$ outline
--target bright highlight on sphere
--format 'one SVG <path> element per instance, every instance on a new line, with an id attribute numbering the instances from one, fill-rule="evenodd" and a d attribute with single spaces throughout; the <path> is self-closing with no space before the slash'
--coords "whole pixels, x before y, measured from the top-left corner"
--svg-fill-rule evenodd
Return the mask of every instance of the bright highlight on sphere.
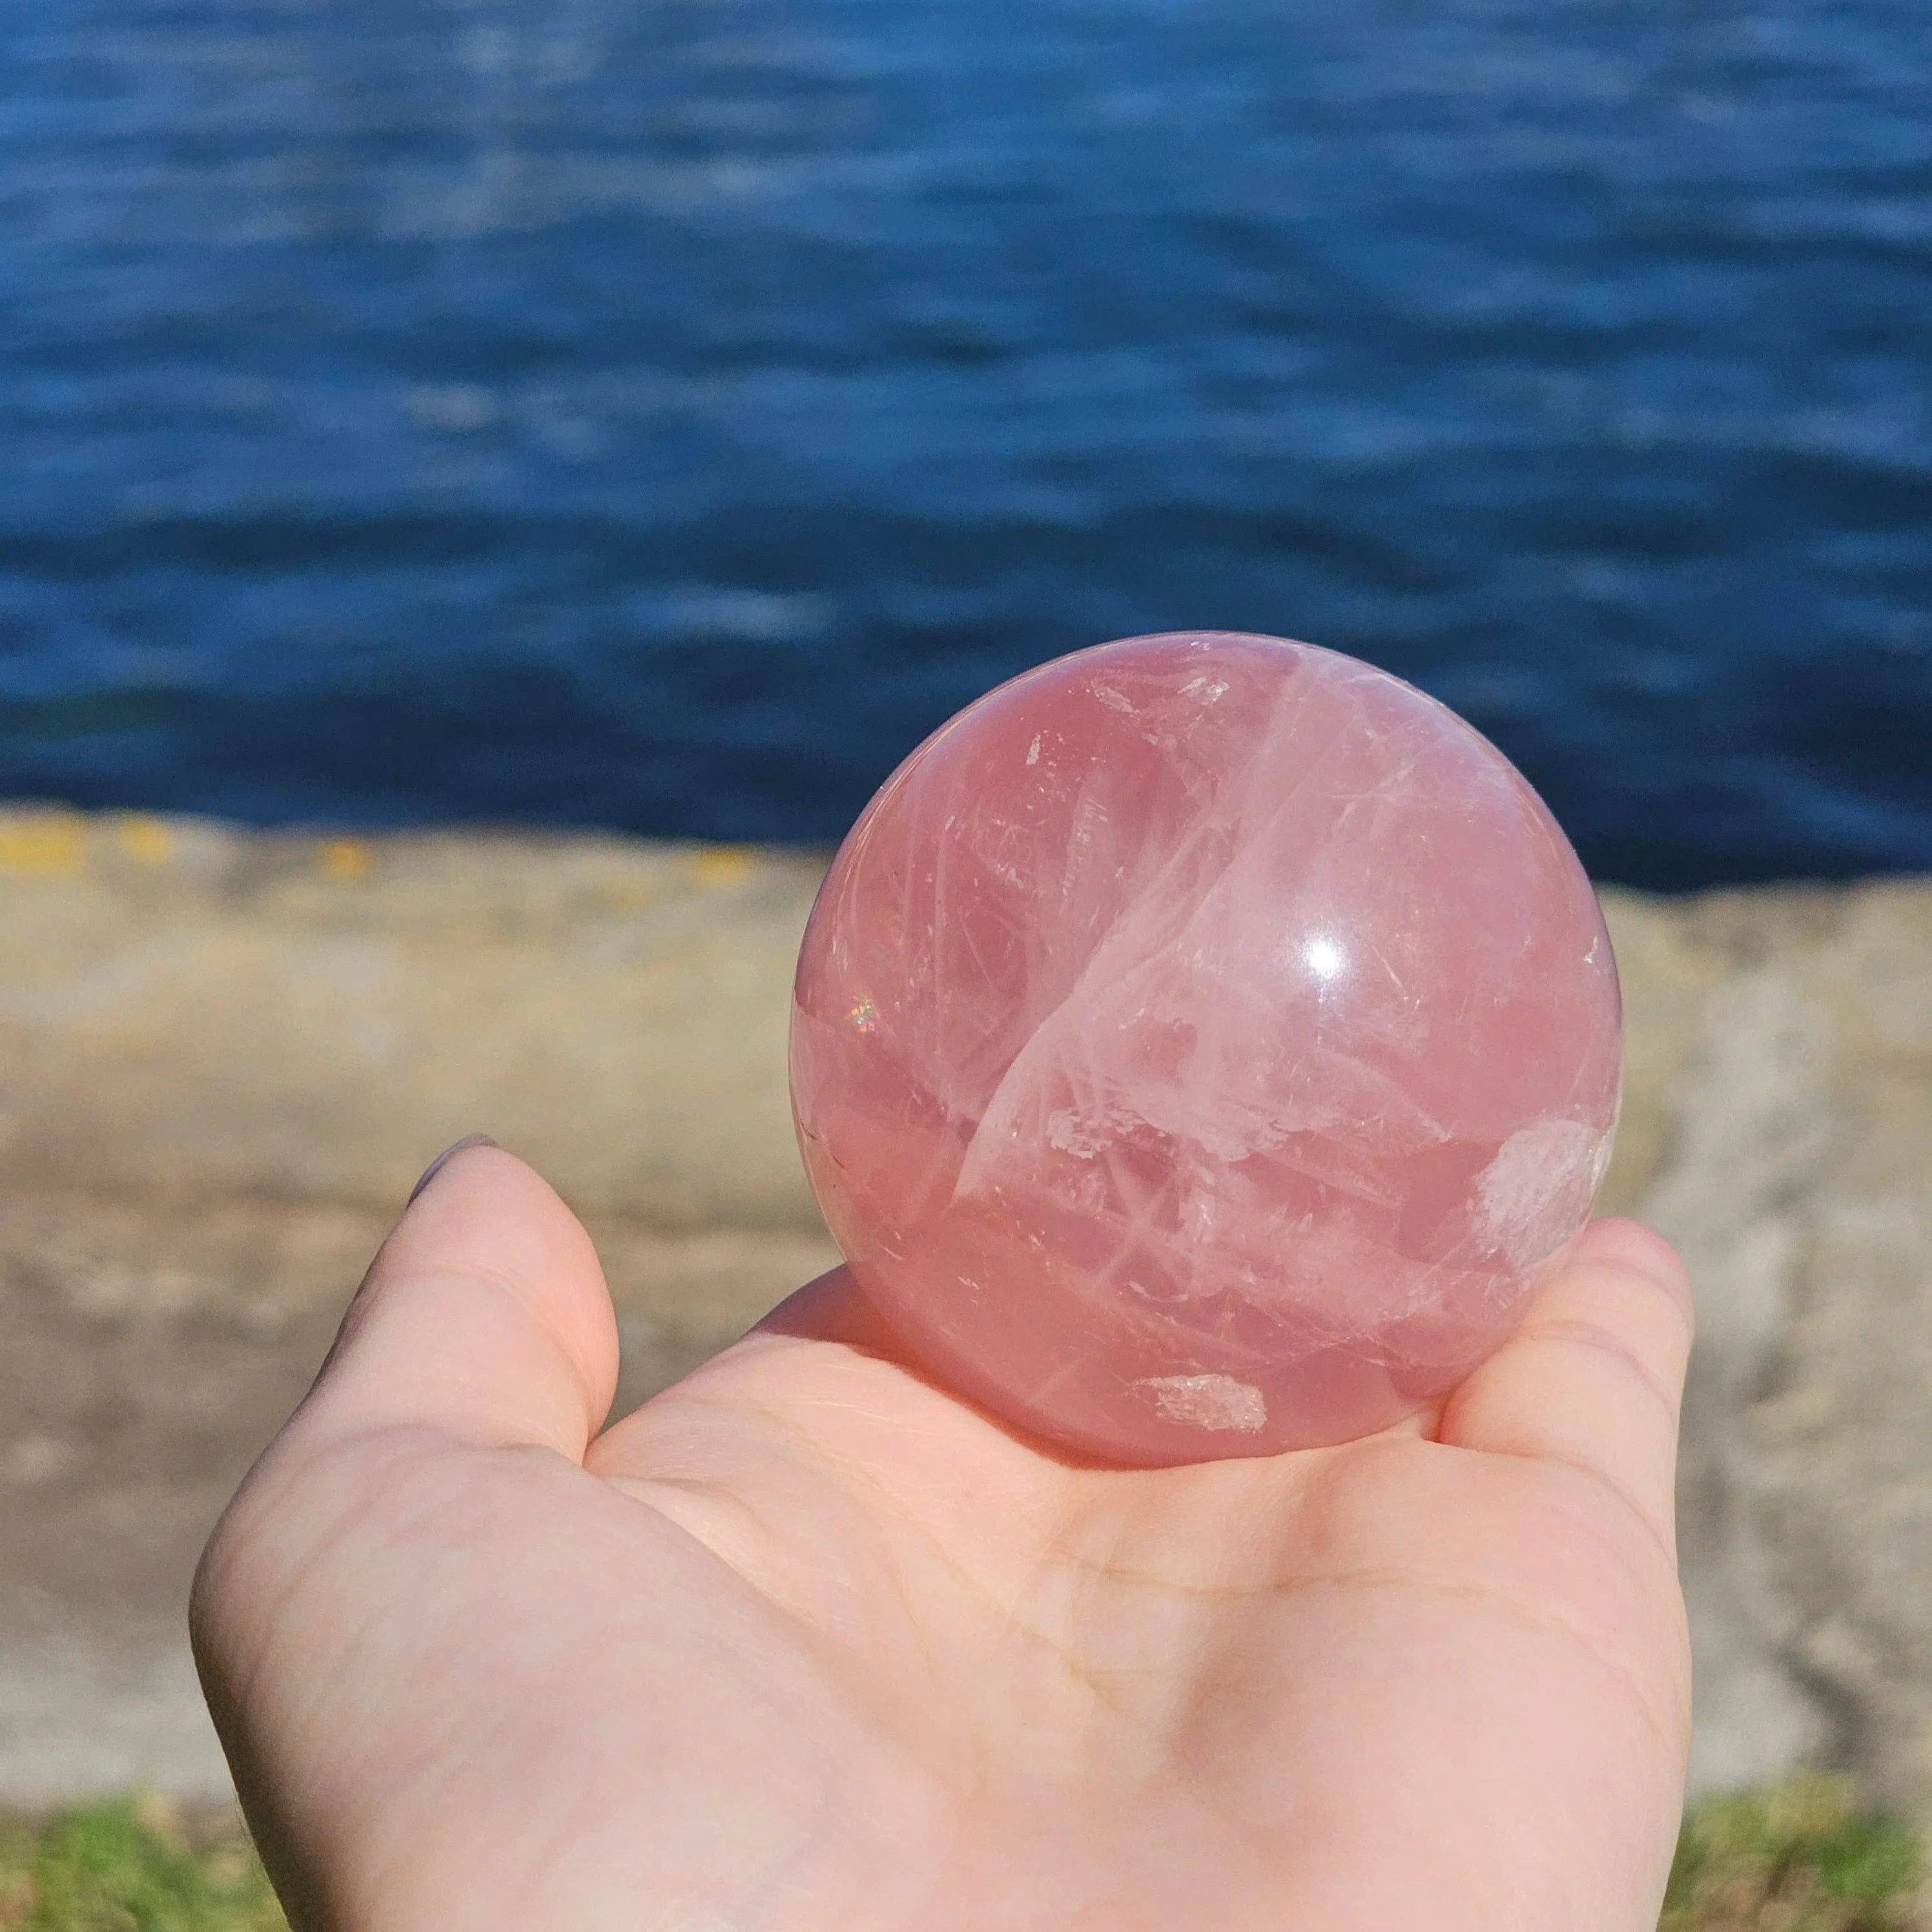
<path id="1" fill-rule="evenodd" d="M 1504 1340 L 1586 1219 L 1606 1164 L 1618 1096 L 1621 1020 L 1615 965 L 1594 892 L 1565 838 L 1527 783 L 1487 741 L 1436 700 L 1364 663 L 1298 643 L 1246 634 L 1180 633 L 1100 646 L 1030 671 L 969 706 L 913 754 L 880 790 L 841 848 L 810 919 L 798 968 L 790 1042 L 793 1102 L 808 1175 L 831 1229 L 868 1298 L 938 1375 L 1000 1416 L 1078 1452 L 1118 1462 L 1170 1464 L 1336 1442 L 1382 1427 L 1450 1390 Z"/>

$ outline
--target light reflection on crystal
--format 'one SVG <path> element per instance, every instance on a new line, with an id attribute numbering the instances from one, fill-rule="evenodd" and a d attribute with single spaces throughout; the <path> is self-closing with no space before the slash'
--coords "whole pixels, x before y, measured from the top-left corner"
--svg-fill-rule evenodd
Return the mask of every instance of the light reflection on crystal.
<path id="1" fill-rule="evenodd" d="M 1318 936 L 1307 941 L 1303 950 L 1303 957 L 1310 971 L 1318 980 L 1326 982 L 1339 976 L 1346 968 L 1346 958 L 1341 947 L 1330 937 Z"/>

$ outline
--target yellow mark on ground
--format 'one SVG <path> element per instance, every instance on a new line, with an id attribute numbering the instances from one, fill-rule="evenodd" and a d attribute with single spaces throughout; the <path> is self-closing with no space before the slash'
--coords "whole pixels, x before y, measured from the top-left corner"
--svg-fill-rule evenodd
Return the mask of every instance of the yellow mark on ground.
<path id="1" fill-rule="evenodd" d="M 693 874 L 701 884 L 712 888 L 740 884 L 750 877 L 755 868 L 754 856 L 750 848 L 738 846 L 715 845 L 699 848 L 691 855 L 690 863 Z"/>
<path id="2" fill-rule="evenodd" d="M 115 826 L 116 840 L 123 853 L 139 862 L 152 866 L 168 864 L 176 855 L 178 842 L 176 831 L 164 821 L 152 815 L 133 814 L 119 818 Z"/>
<path id="3" fill-rule="evenodd" d="M 369 843 L 363 839 L 340 838 L 325 841 L 319 849 L 319 860 L 325 875 L 338 882 L 352 882 L 365 878 L 371 867 L 374 856 Z"/>
<path id="4" fill-rule="evenodd" d="M 88 857 L 87 823 L 76 814 L 37 813 L 0 820 L 0 873 L 46 878 L 74 877 L 85 870 Z"/>

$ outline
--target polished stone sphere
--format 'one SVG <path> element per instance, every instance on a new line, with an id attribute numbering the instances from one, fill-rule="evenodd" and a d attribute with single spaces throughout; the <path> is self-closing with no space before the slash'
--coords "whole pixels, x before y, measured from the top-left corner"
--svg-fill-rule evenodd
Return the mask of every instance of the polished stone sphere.
<path id="1" fill-rule="evenodd" d="M 934 1376 L 1005 1420 L 1087 1458 L 1163 1465 L 1339 1442 L 1382 1427 L 1442 1396 L 1501 1343 L 1586 1220 L 1606 1164 L 1618 1099 L 1621 1021 L 1616 966 L 1594 892 L 1565 836 L 1526 781 L 1484 737 L 1435 700 L 1358 661 L 1260 635 L 1179 633 L 1114 643 L 1048 663 L 980 699 L 918 748 L 879 791 L 839 850 L 810 918 L 798 970 L 791 1034 L 792 1097 L 807 1170 L 827 1222 L 867 1296 Z"/>

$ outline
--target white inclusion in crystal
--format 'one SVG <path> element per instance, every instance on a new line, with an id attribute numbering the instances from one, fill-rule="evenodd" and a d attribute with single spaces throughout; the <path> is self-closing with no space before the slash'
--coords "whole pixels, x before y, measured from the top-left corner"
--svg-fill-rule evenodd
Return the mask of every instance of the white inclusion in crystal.
<path id="1" fill-rule="evenodd" d="M 1219 1432 L 1255 1432 L 1262 1429 L 1267 1420 L 1266 1403 L 1262 1390 L 1224 1374 L 1204 1373 L 1142 1379 L 1136 1385 L 1152 1392 L 1158 1413 L 1165 1420 Z"/>
<path id="2" fill-rule="evenodd" d="M 1178 1218 L 1182 1231 L 1191 1239 L 1198 1241 L 1210 1238 L 1217 1219 L 1220 1204 L 1210 1194 L 1197 1187 L 1189 1191 L 1180 1207 Z"/>
<path id="3" fill-rule="evenodd" d="M 1045 1124 L 1046 1138 L 1054 1148 L 1083 1160 L 1093 1158 L 1118 1139 L 1144 1124 L 1138 1114 L 1118 1103 L 1109 1103 L 1088 1114 L 1071 1108 L 1057 1110 L 1047 1115 Z"/>
<path id="4" fill-rule="evenodd" d="M 1304 962 L 1314 976 L 1325 982 L 1337 977 L 1345 969 L 1348 961 L 1342 949 L 1333 938 L 1319 936 L 1308 941 L 1302 953 Z"/>
<path id="5" fill-rule="evenodd" d="M 1106 1143 L 1102 1137 L 1073 1108 L 1057 1110 L 1046 1117 L 1046 1136 L 1052 1147 L 1081 1159 L 1092 1159 Z"/>
<path id="6" fill-rule="evenodd" d="M 1041 752 L 1042 734 L 1036 734 L 1032 739 L 1024 759 L 1025 764 L 1030 767 L 1037 764 Z"/>
<path id="7" fill-rule="evenodd" d="M 1532 1267 L 1553 1253 L 1572 1232 L 1601 1180 L 1610 1138 L 1586 1124 L 1570 1120 L 1546 1119 L 1533 1121 L 1510 1136 L 1478 1179 L 1483 1232 L 1519 1269 Z"/>

